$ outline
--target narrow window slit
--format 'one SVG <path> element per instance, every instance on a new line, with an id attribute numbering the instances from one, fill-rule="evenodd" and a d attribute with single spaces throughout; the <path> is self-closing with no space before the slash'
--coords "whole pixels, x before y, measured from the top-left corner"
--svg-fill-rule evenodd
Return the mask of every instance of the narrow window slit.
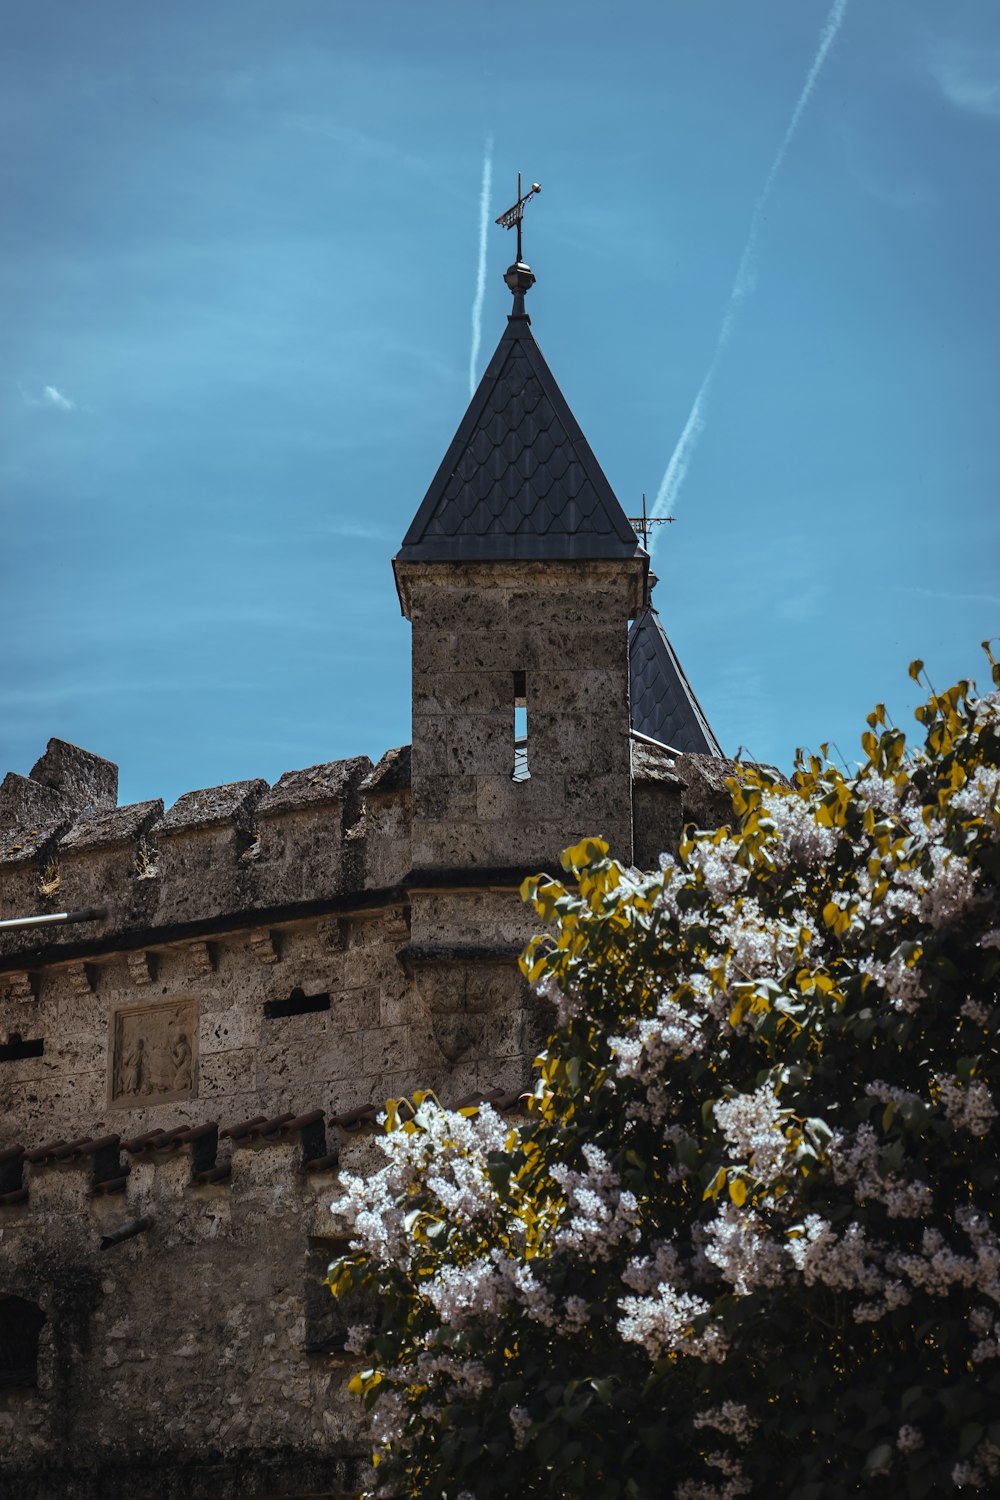
<path id="1" fill-rule="evenodd" d="M 264 1014 L 266 1018 L 274 1018 L 328 1011 L 332 1008 L 328 992 L 311 995 L 305 995 L 301 987 L 295 987 L 288 999 L 267 1001 L 264 1006 Z"/>
<path id="2" fill-rule="evenodd" d="M 521 782 L 531 778 L 528 760 L 528 725 L 526 691 L 526 672 L 517 670 L 513 675 L 514 745 L 512 781 Z"/>

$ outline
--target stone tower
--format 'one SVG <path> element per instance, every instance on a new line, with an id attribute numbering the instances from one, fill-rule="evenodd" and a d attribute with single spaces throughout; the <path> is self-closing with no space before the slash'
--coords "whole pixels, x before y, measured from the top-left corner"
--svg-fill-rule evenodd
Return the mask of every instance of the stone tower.
<path id="1" fill-rule="evenodd" d="M 568 841 L 589 834 L 604 835 L 618 858 L 632 860 L 628 624 L 646 604 L 649 561 L 534 340 L 520 290 L 505 331 L 393 563 L 401 604 L 413 627 L 413 864 L 428 873 L 551 866 Z"/>
<path id="2" fill-rule="evenodd" d="M 480 1048 L 490 1015 L 505 1014 L 526 1046 L 525 1022 L 536 1011 L 525 992 L 512 1004 L 509 966 L 532 929 L 532 917 L 517 896 L 524 875 L 558 867 L 559 851 L 585 836 L 602 835 L 625 863 L 633 859 L 628 624 L 647 602 L 649 562 L 534 339 L 523 298 L 534 277 L 519 261 L 506 274 L 515 302 L 506 329 L 395 559 L 394 568 L 402 610 L 412 624 L 412 855 L 408 965 L 446 1053 Z"/>

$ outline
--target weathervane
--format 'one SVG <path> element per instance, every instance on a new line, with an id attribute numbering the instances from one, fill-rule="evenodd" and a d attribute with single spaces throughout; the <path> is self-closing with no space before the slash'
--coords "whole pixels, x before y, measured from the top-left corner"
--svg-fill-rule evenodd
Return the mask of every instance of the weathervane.
<path id="1" fill-rule="evenodd" d="M 644 547 L 648 550 L 648 542 L 649 532 L 652 527 L 674 521 L 675 517 L 671 515 L 663 516 L 647 516 L 646 493 L 642 493 L 642 517 L 628 517 L 629 522 L 636 534 L 642 537 Z"/>
<path id="2" fill-rule="evenodd" d="M 540 183 L 533 183 L 528 193 L 521 195 L 521 174 L 518 172 L 518 198 L 514 205 L 496 219 L 494 223 L 507 229 L 517 227 L 517 252 L 515 262 L 509 267 L 503 278 L 514 298 L 513 318 L 522 318 L 526 316 L 524 309 L 524 295 L 534 283 L 535 279 L 530 267 L 522 261 L 522 222 L 525 207 L 533 196 L 541 191 Z"/>
<path id="3" fill-rule="evenodd" d="M 518 176 L 518 198 L 515 204 L 496 219 L 495 223 L 499 226 L 509 229 L 516 226 L 517 232 L 517 252 L 516 259 L 517 263 L 522 263 L 522 222 L 525 207 L 532 197 L 541 191 L 541 184 L 533 183 L 529 192 L 522 196 L 521 189 L 521 175 L 519 171 Z"/>

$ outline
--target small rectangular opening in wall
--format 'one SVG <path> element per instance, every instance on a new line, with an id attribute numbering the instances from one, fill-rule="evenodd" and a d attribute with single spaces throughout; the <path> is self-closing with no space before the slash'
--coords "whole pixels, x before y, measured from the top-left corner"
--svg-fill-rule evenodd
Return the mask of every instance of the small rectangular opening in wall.
<path id="1" fill-rule="evenodd" d="M 44 1039 L 23 1041 L 18 1033 L 13 1033 L 7 1043 L 0 1046 L 0 1062 L 17 1060 L 42 1056 L 44 1052 Z"/>
<path id="2" fill-rule="evenodd" d="M 45 1315 L 38 1306 L 16 1295 L 0 1295 L 0 1386 L 34 1387 L 37 1383 L 38 1345 L 40 1332 L 45 1320 Z"/>
<path id="3" fill-rule="evenodd" d="M 530 778 L 530 771 L 528 761 L 528 728 L 526 690 L 526 674 L 523 670 L 513 672 L 514 745 L 512 780 L 516 782 L 524 781 Z"/>
<path id="4" fill-rule="evenodd" d="M 295 987 L 287 1000 L 267 1001 L 264 1006 L 264 1014 L 266 1018 L 274 1018 L 329 1011 L 331 1007 L 330 996 L 327 992 L 307 996 L 300 987 Z"/>

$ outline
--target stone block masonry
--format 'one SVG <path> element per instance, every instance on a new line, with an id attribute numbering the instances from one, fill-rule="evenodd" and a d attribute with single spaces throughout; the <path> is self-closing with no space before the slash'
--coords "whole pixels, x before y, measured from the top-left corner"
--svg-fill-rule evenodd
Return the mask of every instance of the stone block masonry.
<path id="1" fill-rule="evenodd" d="M 628 743 L 599 763 L 601 693 L 585 679 L 567 688 L 568 719 L 593 737 L 560 747 L 548 795 L 542 773 L 520 788 L 495 771 L 476 774 L 473 792 L 457 788 L 447 763 L 412 786 L 410 747 L 285 774 L 273 787 L 256 780 L 186 794 L 166 812 L 158 800 L 119 808 L 108 804 L 112 771 L 56 786 L 8 775 L 0 799 L 0 916 L 102 907 L 104 916 L 46 930 L 0 932 L 0 1373 L 4 1369 L 3 1308 L 41 1319 L 35 1367 L 0 1388 L 0 1459 L 10 1500 L 102 1500 L 111 1492 L 146 1500 L 348 1494 L 359 1487 L 365 1442 L 359 1409 L 345 1391 L 351 1368 L 339 1311 L 321 1287 L 323 1270 L 347 1231 L 332 1210 L 339 1162 L 354 1167 L 372 1161 L 374 1117 L 384 1101 L 429 1086 L 448 1102 L 524 1087 L 550 1018 L 520 977 L 515 958 L 534 926 L 516 891 L 523 874 L 553 864 L 567 832 L 567 801 L 584 795 L 589 764 L 596 795 L 610 803 L 624 785 L 638 853 L 682 825 L 688 783 L 705 809 L 718 784 L 692 763 Z M 481 669 L 468 667 L 461 714 L 489 719 L 492 700 L 469 683 Z M 53 780 L 59 758 L 87 767 L 87 754 L 54 742 L 43 759 Z M 434 733 L 422 743 L 433 765 Z M 440 820 L 451 832 L 427 836 Z"/>

